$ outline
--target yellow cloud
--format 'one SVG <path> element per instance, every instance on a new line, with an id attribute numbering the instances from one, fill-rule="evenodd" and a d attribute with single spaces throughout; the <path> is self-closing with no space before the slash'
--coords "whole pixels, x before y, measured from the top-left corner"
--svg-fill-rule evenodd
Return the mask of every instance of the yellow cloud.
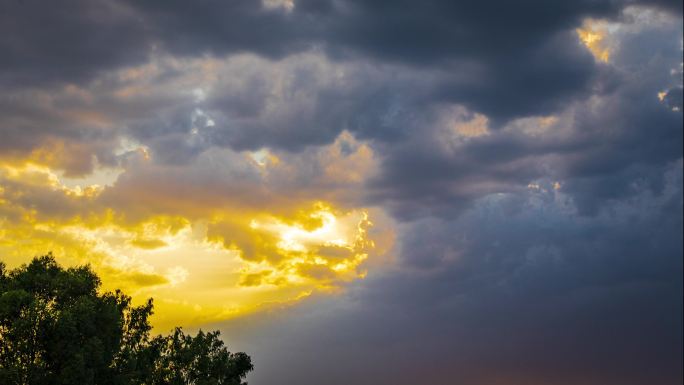
<path id="1" fill-rule="evenodd" d="M 373 224 L 369 221 L 367 212 L 360 210 L 354 210 L 347 212 L 338 212 L 329 205 L 318 202 L 310 210 L 296 212 L 293 217 L 266 215 L 262 215 L 251 220 L 247 228 L 240 228 L 237 224 L 224 221 L 213 224 L 210 228 L 210 239 L 220 240 L 227 249 L 238 251 L 247 264 L 241 271 L 241 284 L 248 286 L 263 286 L 303 285 L 311 288 L 332 289 L 344 282 L 364 277 L 365 272 L 360 268 L 374 246 L 373 241 L 367 238 L 367 230 Z"/>
<path id="2" fill-rule="evenodd" d="M 158 239 L 153 239 L 137 238 L 130 241 L 131 245 L 144 249 L 155 249 L 167 246 L 167 243 L 162 240 Z"/>
<path id="3" fill-rule="evenodd" d="M 575 29 L 580 40 L 589 50 L 595 58 L 599 61 L 606 63 L 609 61 L 611 52 L 609 45 L 608 47 L 607 36 L 608 36 L 607 27 L 601 22 L 590 20 L 584 22 L 583 27 Z"/>
<path id="4" fill-rule="evenodd" d="M 488 118 L 481 114 L 475 113 L 471 120 L 463 121 L 459 121 L 454 123 L 454 129 L 457 134 L 464 137 L 475 137 L 484 136 L 489 134 L 488 122 Z"/>
<path id="5" fill-rule="evenodd" d="M 220 320 L 276 306 L 293 303 L 314 293 L 335 293 L 350 282 L 366 277 L 366 263 L 375 251 L 375 236 L 381 237 L 385 251 L 388 237 L 386 232 L 371 233 L 370 212 L 359 208 L 341 208 L 330 202 L 313 201 L 297 194 L 280 196 L 269 205 L 245 203 L 243 196 L 227 197 L 219 193 L 191 198 L 192 204 L 182 202 L 182 195 L 174 196 L 177 190 L 162 185 L 149 192 L 137 184 L 118 181 L 109 186 L 67 186 L 62 175 L 44 166 L 26 163 L 0 166 L 0 258 L 11 267 L 27 262 L 31 257 L 52 251 L 60 262 L 70 266 L 88 263 L 102 276 L 104 290 L 123 289 L 140 301 L 153 296 L 156 300 L 155 326 L 162 329 L 177 325 L 189 325 Z M 361 144 L 345 156 L 363 153 Z M 122 176 L 125 182 L 132 182 L 126 171 Z M 111 197 L 128 195 L 126 199 L 116 200 Z"/>

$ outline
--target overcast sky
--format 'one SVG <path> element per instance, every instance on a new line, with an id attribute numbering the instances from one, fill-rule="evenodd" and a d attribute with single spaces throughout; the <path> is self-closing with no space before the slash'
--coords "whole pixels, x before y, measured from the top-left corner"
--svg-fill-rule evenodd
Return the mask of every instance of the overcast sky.
<path id="1" fill-rule="evenodd" d="M 65 265 L 90 263 L 103 279 L 103 289 L 123 288 L 139 302 L 155 297 L 155 331 L 167 332 L 174 326 L 220 330 L 230 349 L 252 354 L 256 369 L 248 378 L 250 385 L 646 385 L 682 384 L 682 261 L 683 257 L 682 0 L 487 1 L 397 0 L 0 0 L 0 258 L 12 268 L 50 250 Z"/>

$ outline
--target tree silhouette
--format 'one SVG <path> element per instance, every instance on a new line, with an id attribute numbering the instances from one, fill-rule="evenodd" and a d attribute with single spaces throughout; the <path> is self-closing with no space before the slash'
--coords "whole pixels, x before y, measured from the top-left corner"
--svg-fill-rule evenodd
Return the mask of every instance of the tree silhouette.
<path id="1" fill-rule="evenodd" d="M 131 298 L 120 291 L 99 294 L 100 278 L 87 266 L 65 269 L 58 265 L 51 254 L 35 258 L 28 264 L 9 272 L 0 261 L 0 384 L 44 384 L 115 385 L 142 384 L 247 385 L 243 380 L 253 367 L 250 357 L 244 353 L 230 353 L 219 338 L 219 332 L 199 333 L 193 337 L 176 328 L 169 336 L 150 336 L 151 327 L 148 320 L 153 311 L 152 298 L 139 307 L 131 307 Z"/>

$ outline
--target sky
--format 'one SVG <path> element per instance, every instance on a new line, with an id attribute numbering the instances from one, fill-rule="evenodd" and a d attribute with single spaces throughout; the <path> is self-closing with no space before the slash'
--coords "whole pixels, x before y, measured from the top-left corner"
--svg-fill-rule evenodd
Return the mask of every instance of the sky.
<path id="1" fill-rule="evenodd" d="M 683 133 L 682 1 L 663 0 L 491 1 L 403 0 L 0 0 L 0 259 L 12 268 L 51 251 L 64 266 L 88 264 L 102 277 L 103 290 L 124 289 L 138 304 L 153 296 L 155 332 L 165 333 L 178 324 L 191 331 L 219 329 L 230 350 L 250 353 L 257 369 L 248 377 L 249 385 L 531 385 L 677 385 L 682 383 Z"/>

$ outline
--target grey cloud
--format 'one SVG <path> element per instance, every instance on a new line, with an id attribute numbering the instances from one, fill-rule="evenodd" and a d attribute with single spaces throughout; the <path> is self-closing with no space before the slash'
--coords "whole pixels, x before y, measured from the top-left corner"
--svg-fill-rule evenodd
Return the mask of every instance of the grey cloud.
<path id="1" fill-rule="evenodd" d="M 121 3 L 103 0 L 71 0 L 56 2 L 3 0 L 0 4 L 0 82 L 3 86 L 23 87 L 34 84 L 80 82 L 90 79 L 99 72 L 146 61 L 148 57 L 150 42 L 144 26 L 139 17 Z"/>
<path id="2" fill-rule="evenodd" d="M 279 383 L 344 384 L 352 377 L 357 384 L 476 384 L 506 383 L 511 384 L 545 383 L 556 384 L 638 384 L 649 383 L 676 384 L 681 382 L 682 246 L 682 194 L 681 162 L 662 168 L 668 182 L 660 195 L 646 188 L 639 190 L 638 198 L 609 205 L 599 215 L 589 218 L 578 215 L 571 199 L 551 188 L 484 198 L 457 220 L 424 219 L 403 227 L 401 258 L 397 269 L 377 275 L 337 300 L 305 304 L 277 317 L 267 314 L 222 325 L 230 344 L 253 351 L 265 368 L 249 380 L 257 385 Z"/>
<path id="3" fill-rule="evenodd" d="M 453 84 L 438 93 L 472 105 L 474 109 L 505 119 L 548 110 L 572 95 L 584 90 L 595 69 L 590 58 L 568 34 L 586 17 L 617 17 L 627 2 L 599 1 L 554 2 L 533 0 L 511 4 L 492 4 L 485 2 L 416 2 L 298 1 L 291 12 L 263 7 L 261 2 L 244 0 L 225 2 L 208 0 L 197 2 L 143 0 L 118 3 L 104 1 L 86 2 L 71 1 L 58 5 L 33 2 L 4 2 L 3 41 L 5 81 L 20 85 L 47 79 L 81 83 L 100 71 L 143 62 L 153 54 L 164 52 L 181 57 L 209 55 L 218 57 L 248 52 L 275 59 L 319 47 L 335 58 L 363 57 L 381 61 L 438 68 L 450 73 L 479 69 L 483 77 L 472 84 Z M 507 93 L 521 82 L 532 91 L 512 98 Z"/>
<path id="4" fill-rule="evenodd" d="M 288 54 L 320 47 L 332 57 L 342 60 L 361 57 L 401 64 L 440 69 L 447 73 L 477 70 L 482 76 L 465 84 L 456 81 L 459 77 L 445 79 L 446 87 L 434 91 L 434 97 L 470 104 L 477 110 L 502 119 L 549 111 L 571 96 L 583 92 L 596 68 L 589 54 L 580 48 L 576 38 L 570 36 L 583 17 L 616 17 L 624 4 L 608 2 L 546 2 L 532 1 L 507 5 L 498 4 L 496 13 L 488 3 L 408 2 L 323 2 L 314 8 L 312 2 L 296 2 L 292 12 L 265 9 L 258 1 L 219 2 L 209 1 L 194 4 L 145 1 L 131 3 L 158 34 L 161 45 L 174 54 L 186 55 L 209 54 L 220 56 L 227 53 L 252 52 L 271 58 L 281 58 Z M 521 86 L 534 92 L 509 94 Z"/>
<path id="5" fill-rule="evenodd" d="M 91 173 L 97 161 L 102 165 L 114 165 L 115 161 L 111 155 L 112 149 L 116 144 L 118 134 L 96 112 L 92 113 L 77 97 L 61 90 L 53 89 L 53 93 L 42 90 L 33 90 L 3 93 L 0 97 L 0 129 L 2 136 L 0 143 L 0 159 L 22 159 L 32 154 L 35 161 L 52 165 L 57 169 L 64 170 L 67 175 L 82 175 Z"/>
<path id="6" fill-rule="evenodd" d="M 406 126 L 413 135 L 397 144 L 387 143 L 376 145 L 382 157 L 382 172 L 369 183 L 368 198 L 370 202 L 386 204 L 398 218 L 409 219 L 429 215 L 452 217 L 460 213 L 474 200 L 486 194 L 516 192 L 535 179 L 554 178 L 561 183 L 564 191 L 571 193 L 582 214 L 592 214 L 608 200 L 624 198 L 634 193 L 634 185 L 647 184 L 655 188 L 663 183 L 660 167 L 682 157 L 682 114 L 669 104 L 676 102 L 681 83 L 681 74 L 671 70 L 681 66 L 681 51 L 678 37 L 681 33 L 681 21 L 670 19 L 657 27 L 629 26 L 618 36 L 621 45 L 614 52 L 612 67 L 591 83 L 599 90 L 590 97 L 575 99 L 556 115 L 557 122 L 538 133 L 524 133 L 524 126 L 534 126 L 534 120 L 511 121 L 501 129 L 490 129 L 490 134 L 458 141 L 452 126 L 458 119 L 445 122 L 439 117 L 449 110 L 445 106 L 428 108 L 417 122 L 398 119 L 397 124 Z M 658 99 L 658 94 L 662 89 L 669 90 L 662 101 Z"/>
<path id="7" fill-rule="evenodd" d="M 277 58 L 311 47 L 312 31 L 310 25 L 316 21 L 303 15 L 299 17 L 286 14 L 280 10 L 270 10 L 262 6 L 261 1 L 239 0 L 229 2 L 213 0 L 205 0 L 197 2 L 150 0 L 128 1 L 131 7 L 136 9 L 140 16 L 149 27 L 151 34 L 163 49 L 175 54 L 192 56 L 206 54 L 223 55 L 227 53 L 252 52 L 268 57 Z"/>
<path id="8" fill-rule="evenodd" d="M 421 96 L 429 84 L 434 84 L 434 80 L 425 80 L 428 84 L 421 84 L 420 74 L 401 72 L 394 76 L 383 73 L 383 69 L 391 71 L 396 69 L 390 67 L 374 68 L 363 63 L 348 63 L 342 66 L 328 64 L 324 70 L 319 69 L 308 71 L 307 77 L 317 77 L 305 82 L 297 80 L 291 83 L 285 80 L 307 73 L 308 64 L 294 61 L 292 72 L 271 77 L 268 86 L 273 88 L 268 95 L 264 95 L 257 100 L 252 100 L 260 107 L 243 109 L 231 115 L 232 109 L 227 107 L 234 96 L 229 91 L 212 102 L 218 125 L 210 129 L 212 142 L 240 149 L 257 149 L 264 146 L 296 152 L 307 146 L 329 144 L 344 130 L 348 130 L 360 139 L 378 140 L 382 142 L 400 140 L 407 137 L 407 125 L 394 123 L 403 118 L 412 119 L 411 115 L 419 115 L 420 107 L 428 107 Z M 345 72 L 342 77 L 335 77 L 335 71 Z M 267 106 L 268 103 L 277 103 L 273 106 Z"/>
<path id="9" fill-rule="evenodd" d="M 369 183 L 366 202 L 388 206 L 396 216 L 404 219 L 426 215 L 454 216 L 483 194 L 518 191 L 534 179 L 552 176 L 565 182 L 563 187 L 575 194 L 584 212 L 591 213 L 603 201 L 630 192 L 623 188 L 639 178 L 656 183 L 658 178 L 646 175 L 650 165 L 657 167 L 680 156 L 681 112 L 670 110 L 681 90 L 681 78 L 669 74 L 680 63 L 678 41 L 672 35 L 682 30 L 680 23 L 671 19 L 657 28 L 624 33 L 610 66 L 597 66 L 568 29 L 576 20 L 569 16 L 555 32 L 523 50 L 532 62 L 490 62 L 501 70 L 489 72 L 475 60 L 466 73 L 449 73 L 444 66 L 388 64 L 359 59 L 334 62 L 318 51 L 269 60 L 251 55 L 238 55 L 223 59 L 160 59 L 138 68 L 97 77 L 91 84 L 70 93 L 59 87 L 4 96 L 2 127 L 7 136 L 3 144 L 13 151 L 28 153 L 53 139 L 85 143 L 78 151 L 72 151 L 59 166 L 74 174 L 88 173 L 96 161 L 109 166 L 119 161 L 114 152 L 122 138 L 130 137 L 151 148 L 154 162 L 176 165 L 191 163 L 201 153 L 219 145 L 243 151 L 266 147 L 298 153 L 307 147 L 330 143 L 345 129 L 360 139 L 370 140 L 382 163 L 382 173 Z M 487 112 L 491 134 L 445 148 L 442 115 L 460 99 L 473 112 Z M 560 111 L 565 117 L 545 135 L 530 136 L 505 129 L 516 121 L 505 123 L 499 118 Z M 103 128 L 74 118 L 68 110 L 98 113 L 108 122 Z M 296 18 L 296 14 L 238 3 L 250 12 L 281 18 Z M 563 90 L 557 97 L 545 97 L 545 90 L 536 88 L 535 79 Z M 540 98 L 531 109 L 516 104 L 535 94 Z M 580 87 L 573 76 L 563 73 L 567 69 L 587 75 Z M 206 98 L 196 101 L 191 87 L 206 88 Z M 583 11 L 611 16 L 612 8 L 593 10 L 592 6 Z M 124 99 L 116 93 L 136 86 L 140 88 Z M 564 136 L 554 132 L 567 125 L 573 133 Z M 656 95 L 663 90 L 669 90 L 662 104 Z M 43 95 L 47 103 L 33 103 L 35 95 Z M 205 64 L 213 66 L 211 76 L 202 73 Z M 568 60 L 549 60 L 560 52 Z M 173 6 L 152 12 L 174 12 Z M 342 12 L 337 8 L 310 12 Z M 205 12 L 208 2 L 196 12 Z M 638 48 L 648 43 L 650 51 Z M 538 75 L 524 75 L 530 69 Z"/>
<path id="10" fill-rule="evenodd" d="M 243 52 L 251 52 L 273 59 L 312 49 L 323 49 L 330 57 L 342 60 L 353 58 L 371 58 L 375 61 L 438 69 L 451 74 L 468 71 L 471 82 L 458 82 L 459 76 L 444 78 L 444 86 L 434 90 L 433 97 L 462 103 L 502 121 L 515 117 L 550 112 L 574 96 L 586 94 L 589 83 L 597 69 L 590 55 L 578 43 L 573 31 L 585 17 L 618 19 L 622 9 L 636 2 L 604 1 L 549 2 L 533 0 L 508 4 L 481 2 L 454 2 L 432 1 L 423 2 L 347 1 L 297 1 L 291 11 L 267 9 L 258 1 L 237 1 L 229 2 L 207 1 L 192 3 L 151 1 L 130 2 L 149 26 L 155 39 L 168 51 L 181 56 L 207 54 L 218 56 Z"/>

